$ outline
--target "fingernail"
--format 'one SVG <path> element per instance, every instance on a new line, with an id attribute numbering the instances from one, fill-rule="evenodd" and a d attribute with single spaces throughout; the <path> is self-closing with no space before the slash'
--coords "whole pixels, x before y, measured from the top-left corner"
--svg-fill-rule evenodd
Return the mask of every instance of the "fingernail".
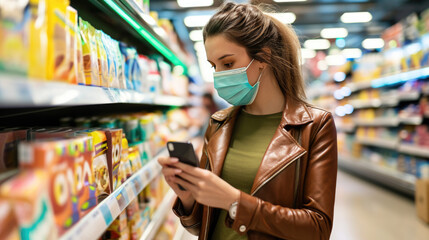
<path id="1" fill-rule="evenodd" d="M 178 162 L 180 160 L 177 158 L 171 158 L 171 162 Z"/>
<path id="2" fill-rule="evenodd" d="M 182 170 L 181 169 L 177 169 L 176 168 L 175 173 L 178 174 L 182 173 Z"/>

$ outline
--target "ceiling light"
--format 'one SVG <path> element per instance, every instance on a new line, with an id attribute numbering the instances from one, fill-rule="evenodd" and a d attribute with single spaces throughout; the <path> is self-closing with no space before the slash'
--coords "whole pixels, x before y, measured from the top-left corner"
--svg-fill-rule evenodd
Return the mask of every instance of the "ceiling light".
<path id="1" fill-rule="evenodd" d="M 314 49 L 318 50 L 327 49 L 330 47 L 330 42 L 328 40 L 324 39 L 309 39 L 304 42 L 304 47 L 308 49 Z"/>
<path id="2" fill-rule="evenodd" d="M 335 73 L 333 77 L 336 82 L 341 82 L 345 80 L 346 76 L 347 75 L 343 72 L 338 72 L 336 73 Z"/>
<path id="3" fill-rule="evenodd" d="M 384 46 L 384 40 L 380 38 L 367 38 L 362 42 L 362 46 L 366 49 L 374 49 L 383 48 Z"/>
<path id="4" fill-rule="evenodd" d="M 346 48 L 348 49 L 343 49 L 341 52 L 342 55 L 346 58 L 360 58 L 362 55 L 362 51 L 358 48 Z"/>
<path id="5" fill-rule="evenodd" d="M 316 55 L 316 51 L 312 49 L 310 49 L 302 48 L 301 50 L 301 54 L 302 58 L 306 59 L 310 59 L 315 57 Z"/>
<path id="6" fill-rule="evenodd" d="M 326 58 L 326 62 L 328 66 L 340 66 L 344 65 L 347 61 L 345 57 L 341 55 L 328 55 Z"/>
<path id="7" fill-rule="evenodd" d="M 192 30 L 189 34 L 190 39 L 193 41 L 203 41 L 203 34 L 202 30 Z"/>
<path id="8" fill-rule="evenodd" d="M 368 22 L 372 20 L 372 16 L 371 13 L 367 12 L 346 12 L 348 13 L 344 13 L 341 17 L 341 21 L 345 23 L 357 23 Z"/>
<path id="9" fill-rule="evenodd" d="M 325 60 L 321 60 L 317 63 L 317 67 L 320 71 L 324 71 L 328 69 L 328 66 Z"/>
<path id="10" fill-rule="evenodd" d="M 188 27 L 202 27 L 206 25 L 210 19 L 211 17 L 211 15 L 198 15 L 196 16 L 189 16 L 185 17 L 184 22 L 184 24 Z"/>
<path id="11" fill-rule="evenodd" d="M 183 8 L 196 7 L 201 7 L 212 6 L 213 4 L 213 0 L 177 0 L 178 5 Z"/>
<path id="12" fill-rule="evenodd" d="M 281 2 L 279 3 L 284 2 L 304 2 L 308 0 L 274 0 L 274 2 Z"/>
<path id="13" fill-rule="evenodd" d="M 322 29 L 320 33 L 321 35 L 321 37 L 329 39 L 332 38 L 345 38 L 348 34 L 348 33 L 347 29 L 343 28 L 324 28 L 326 29 Z"/>
<path id="14" fill-rule="evenodd" d="M 296 19 L 296 15 L 294 13 L 288 12 L 286 13 L 270 13 L 268 14 L 272 16 L 281 22 L 285 24 L 289 24 L 293 23 Z"/>

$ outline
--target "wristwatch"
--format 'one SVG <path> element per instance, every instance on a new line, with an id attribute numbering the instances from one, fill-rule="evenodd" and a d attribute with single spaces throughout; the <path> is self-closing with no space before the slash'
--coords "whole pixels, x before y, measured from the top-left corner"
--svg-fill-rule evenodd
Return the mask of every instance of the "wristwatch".
<path id="1" fill-rule="evenodd" d="M 229 209 L 229 215 L 231 218 L 231 219 L 235 220 L 236 218 L 237 211 L 238 205 L 238 201 L 236 201 L 232 203 Z"/>

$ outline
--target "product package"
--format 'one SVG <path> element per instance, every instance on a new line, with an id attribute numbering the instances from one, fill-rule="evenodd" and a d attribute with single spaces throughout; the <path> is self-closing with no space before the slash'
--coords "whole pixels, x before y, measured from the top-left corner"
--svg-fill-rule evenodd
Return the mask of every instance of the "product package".
<path id="1" fill-rule="evenodd" d="M 123 55 L 121 54 L 120 45 L 118 41 L 112 39 L 112 48 L 114 52 L 115 60 L 115 69 L 118 81 L 119 87 L 119 88 L 124 89 L 126 89 L 126 82 L 124 69 L 125 67 L 125 63 Z"/>
<path id="2" fill-rule="evenodd" d="M 130 238 L 129 230 L 127 222 L 127 214 L 125 209 L 112 223 L 108 228 L 102 237 L 103 240 L 113 240 L 111 239 L 120 240 L 129 240 Z"/>
<path id="3" fill-rule="evenodd" d="M 54 213 L 49 203 L 49 196 L 47 188 L 48 184 L 48 177 L 43 170 L 26 170 L 4 183 L 0 187 L 0 197 L 12 204 L 13 212 L 19 227 L 20 240 L 45 239 L 49 240 L 54 239 L 58 239 L 58 233 L 55 227 Z"/>
<path id="4" fill-rule="evenodd" d="M 48 79 L 47 66 L 47 34 L 48 25 L 47 22 L 47 17 L 46 0 L 30 0 L 30 15 L 31 13 L 30 22 L 30 31 L 29 52 L 29 62 L 28 77 L 32 79 Z"/>
<path id="5" fill-rule="evenodd" d="M 95 153 L 92 164 L 92 171 L 93 171 L 96 188 L 97 203 L 99 203 L 103 200 L 112 192 L 110 184 L 110 180 L 107 153 L 108 143 L 105 131 L 90 131 L 86 134 L 93 137 L 93 148 Z"/>
<path id="6" fill-rule="evenodd" d="M 15 214 L 13 210 L 13 205 L 9 202 L 5 200 L 0 198 L 0 222 L 2 223 L 0 226 L 0 236 L 2 236 L 2 239 L 9 240 L 15 240 L 20 239 L 20 235 L 18 223 Z"/>
<path id="7" fill-rule="evenodd" d="M 73 61 L 73 58 L 70 58 L 70 52 L 74 50 L 70 48 L 66 45 L 67 39 L 67 32 L 71 32 L 70 28 L 66 24 L 66 11 L 69 1 L 65 0 L 47 0 L 46 4 L 47 12 L 47 22 L 48 26 L 47 31 L 47 75 L 48 73 L 47 79 L 52 80 L 67 81 L 70 73 L 70 61 Z"/>
<path id="8" fill-rule="evenodd" d="M 132 176 L 133 173 L 129 157 L 129 147 L 127 139 L 124 136 L 122 139 L 122 149 L 121 160 L 120 171 L 121 173 L 119 174 L 122 178 L 121 182 L 123 183 L 127 179 Z M 123 177 L 125 174 L 125 178 Z"/>
<path id="9" fill-rule="evenodd" d="M 98 64 L 99 68 L 99 79 L 101 86 L 105 87 L 109 87 L 108 74 L 108 68 L 107 57 L 105 47 L 102 40 L 104 34 L 103 32 L 99 30 L 95 30 L 95 39 L 97 47 Z"/>
<path id="10" fill-rule="evenodd" d="M 78 21 L 77 23 L 78 18 L 77 11 L 73 8 L 67 5 L 66 12 L 66 49 L 65 62 L 66 66 L 63 66 L 68 74 L 66 82 L 73 84 L 77 84 L 78 82 L 79 69 L 78 68 L 78 53 L 79 55 L 78 46 Z"/>
<path id="11" fill-rule="evenodd" d="M 18 167 L 18 146 L 19 142 L 26 141 L 28 136 L 28 130 L 6 130 L 0 132 L 0 173 L 6 171 L 10 169 L 14 169 Z"/>
<path id="12" fill-rule="evenodd" d="M 5 71 L 27 75 L 28 69 L 28 60 L 30 36 L 29 37 L 30 19 L 30 7 L 28 9 L 29 1 L 2 0 L 4 1 L 0 1 L 0 31 L 1 35 L 0 40 L 0 71 Z"/>
<path id="13" fill-rule="evenodd" d="M 80 35 L 82 39 L 82 44 L 83 64 L 85 76 L 85 85 L 100 86 L 99 76 L 98 57 L 98 52 L 94 34 L 95 30 L 89 23 L 79 18 Z"/>
<path id="14" fill-rule="evenodd" d="M 115 53 L 113 47 L 113 42 L 110 36 L 103 34 L 101 39 L 104 47 L 105 49 L 107 60 L 107 87 L 115 88 L 119 88 L 119 83 L 115 70 Z"/>
<path id="15" fill-rule="evenodd" d="M 129 161 L 131 164 L 132 172 L 135 173 L 140 169 L 142 168 L 141 155 L 140 157 L 139 149 L 136 147 L 133 147 L 129 148 Z"/>
<path id="16" fill-rule="evenodd" d="M 80 216 L 85 214 L 88 210 L 96 206 L 95 195 L 95 191 L 91 191 L 91 176 L 87 176 L 92 173 L 87 163 L 92 161 L 93 148 L 88 145 L 92 144 L 92 138 L 86 136 L 60 140 L 41 140 L 34 142 L 20 144 L 19 149 L 20 168 L 25 169 L 39 169 L 44 171 L 48 178 L 48 188 L 50 203 L 53 210 L 58 231 L 61 236 L 64 233 L 80 219 Z M 84 184 L 84 179 L 88 181 Z"/>
<path id="17" fill-rule="evenodd" d="M 140 212 L 138 203 L 137 199 L 134 199 L 127 207 L 126 209 L 127 213 L 128 226 L 130 230 L 130 239 L 133 240 L 138 240 L 142 234 L 143 231 L 144 230 L 140 228 L 141 224 Z"/>
<path id="18" fill-rule="evenodd" d="M 119 177 L 119 169 L 121 161 L 122 147 L 122 129 L 110 129 L 105 131 L 106 133 L 108 147 L 107 154 L 108 165 L 110 180 L 110 184 L 112 187 L 112 191 L 116 190 L 121 184 Z"/>

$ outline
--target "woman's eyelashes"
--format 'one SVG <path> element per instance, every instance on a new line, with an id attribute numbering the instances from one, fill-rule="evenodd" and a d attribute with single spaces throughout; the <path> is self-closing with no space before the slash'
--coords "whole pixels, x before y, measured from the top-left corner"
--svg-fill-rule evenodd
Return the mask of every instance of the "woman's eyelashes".
<path id="1" fill-rule="evenodd" d="M 227 68 L 231 68 L 233 64 L 234 63 L 227 63 L 223 65 Z"/>

